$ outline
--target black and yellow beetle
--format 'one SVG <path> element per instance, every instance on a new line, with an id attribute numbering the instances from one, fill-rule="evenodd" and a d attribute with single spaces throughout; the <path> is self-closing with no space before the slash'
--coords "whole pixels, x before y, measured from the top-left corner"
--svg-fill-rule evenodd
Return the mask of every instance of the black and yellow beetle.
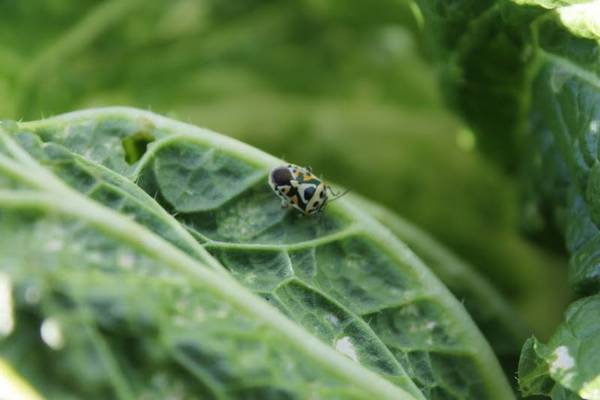
<path id="1" fill-rule="evenodd" d="M 320 213 L 325 207 L 328 201 L 332 201 L 340 197 L 345 193 L 338 195 L 327 185 L 319 178 L 312 174 L 311 168 L 304 168 L 293 164 L 289 164 L 273 168 L 270 172 L 269 177 L 269 184 L 275 193 L 282 201 L 282 207 L 286 208 L 291 206 L 305 215 L 312 215 Z M 329 199 L 328 193 L 331 193 L 334 197 Z"/>

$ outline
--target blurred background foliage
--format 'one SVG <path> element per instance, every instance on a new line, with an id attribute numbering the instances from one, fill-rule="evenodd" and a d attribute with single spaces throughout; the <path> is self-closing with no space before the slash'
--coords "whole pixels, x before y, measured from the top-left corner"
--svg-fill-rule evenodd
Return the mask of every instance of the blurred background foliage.
<path id="1" fill-rule="evenodd" d="M 229 0 L 187 0 L 155 1 L 127 0 L 30 0 L 26 1 L 0 0 L 0 119 L 30 120 L 83 108 L 111 105 L 128 105 L 147 109 L 228 134 L 297 164 L 312 166 L 317 173 L 380 203 L 420 226 L 481 271 L 516 306 L 537 336 L 544 339 L 558 323 L 567 300 L 565 255 L 552 239 L 524 237 L 521 227 L 524 216 L 517 189 L 520 183 L 479 154 L 473 133 L 446 110 L 436 83 L 436 69 L 428 61 L 427 45 L 422 38 L 419 12 L 411 2 L 399 0 L 376 0 L 350 3 L 337 0 Z"/>

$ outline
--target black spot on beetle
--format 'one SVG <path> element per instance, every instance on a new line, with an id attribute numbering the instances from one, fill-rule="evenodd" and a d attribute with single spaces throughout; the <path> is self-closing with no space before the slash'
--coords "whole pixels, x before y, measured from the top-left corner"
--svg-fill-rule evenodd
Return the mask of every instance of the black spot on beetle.
<path id="1" fill-rule="evenodd" d="M 272 179 L 275 184 L 279 186 L 289 185 L 291 180 L 294 178 L 288 168 L 284 167 L 280 167 L 275 169 L 274 169 L 271 174 Z"/>
<path id="2" fill-rule="evenodd" d="M 316 190 L 314 186 L 310 186 L 304 190 L 304 196 L 306 201 L 309 201 L 313 196 Z"/>

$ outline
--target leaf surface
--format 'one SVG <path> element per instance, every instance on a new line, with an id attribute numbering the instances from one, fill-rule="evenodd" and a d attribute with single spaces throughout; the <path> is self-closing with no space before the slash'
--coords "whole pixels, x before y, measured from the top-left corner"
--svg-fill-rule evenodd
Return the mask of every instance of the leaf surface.
<path id="1" fill-rule="evenodd" d="M 599 399 L 598 380 L 600 376 L 598 357 L 600 303 L 596 300 L 600 289 L 599 239 L 597 206 L 600 202 L 598 131 L 600 124 L 600 46 L 599 1 L 575 2 L 530 0 L 520 1 L 459 2 L 449 13 L 450 19 L 439 20 L 440 12 L 451 10 L 436 6 L 436 1 L 423 1 L 425 13 L 432 25 L 439 24 L 436 32 L 440 56 L 455 73 L 448 78 L 449 90 L 455 104 L 477 128 L 485 147 L 495 149 L 498 159 L 511 163 L 513 172 L 520 166 L 528 181 L 526 188 L 531 208 L 541 215 L 544 209 L 552 209 L 551 217 L 563 230 L 570 256 L 569 281 L 579 296 L 586 296 L 571 305 L 563 322 L 546 345 L 532 338 L 526 344 L 523 350 L 519 372 L 521 388 L 525 394 L 544 394 L 556 399 L 570 398 Z M 452 33 L 446 41 L 441 38 L 443 33 Z M 486 56 L 494 52 L 501 60 Z M 497 113 L 487 108 L 493 105 L 497 108 Z M 516 164 L 516 154 L 522 157 Z"/>
<path id="2" fill-rule="evenodd" d="M 529 339 L 524 347 L 519 372 L 520 386 L 525 394 L 544 394 L 556 398 L 570 398 L 597 399 L 600 395 L 600 376 L 597 371 L 598 357 L 600 350 L 600 329 L 597 325 L 598 310 L 600 306 L 600 296 L 596 295 L 578 300 L 570 306 L 565 315 L 565 320 L 547 345 L 542 343 L 533 338 Z"/>
<path id="3" fill-rule="evenodd" d="M 0 345 L 0 352 L 49 398 L 164 398 L 173 396 L 213 398 L 370 398 L 419 398 L 418 392 L 412 395 L 336 352 L 287 319 L 276 310 L 240 286 L 230 277 L 191 257 L 129 218 L 73 190 L 42 165 L 56 165 L 34 150 L 28 154 L 3 128 L 0 134 L 0 169 L 4 184 L 0 192 L 1 270 L 4 287 L 14 305 L 14 332 L 8 330 Z M 73 180 L 69 183 L 80 189 L 79 181 Z M 40 157 L 41 166 L 30 154 Z"/>
<path id="4" fill-rule="evenodd" d="M 351 195 L 354 202 L 358 202 L 362 208 L 388 228 L 420 257 L 444 283 L 456 297 L 462 300 L 465 306 L 492 346 L 497 354 L 509 355 L 524 342 L 527 330 L 524 322 L 520 320 L 516 311 L 494 288 L 485 278 L 478 274 L 476 270 L 453 254 L 420 229 L 386 209 L 374 203 L 356 195 Z"/>
<path id="5" fill-rule="evenodd" d="M 389 232 L 346 199 L 333 203 L 321 217 L 308 218 L 280 209 L 279 203 L 266 183 L 267 168 L 282 162 L 244 145 L 214 133 L 136 110 L 115 108 L 76 113 L 38 122 L 19 124 L 21 134 L 34 133 L 48 146 L 58 146 L 70 152 L 89 156 L 90 160 L 123 175 L 143 189 L 182 224 L 214 258 L 239 282 L 279 308 L 282 312 L 312 334 L 353 360 L 386 377 L 415 396 L 450 398 L 510 398 L 512 394 L 489 347 L 462 307 L 421 261 Z M 143 132 L 155 138 L 141 159 L 131 166 L 127 165 L 122 140 Z M 98 143 L 107 143 L 105 151 L 93 151 Z"/>

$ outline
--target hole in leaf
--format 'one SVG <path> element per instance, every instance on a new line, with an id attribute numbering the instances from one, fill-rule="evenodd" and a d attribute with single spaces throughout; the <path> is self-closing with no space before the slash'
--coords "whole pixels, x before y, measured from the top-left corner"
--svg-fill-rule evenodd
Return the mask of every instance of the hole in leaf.
<path id="1" fill-rule="evenodd" d="M 126 162 L 131 165 L 140 159 L 144 155 L 147 150 L 148 144 L 155 140 L 154 136 L 147 132 L 139 132 L 135 134 L 122 139 L 122 145 L 124 150 Z"/>

